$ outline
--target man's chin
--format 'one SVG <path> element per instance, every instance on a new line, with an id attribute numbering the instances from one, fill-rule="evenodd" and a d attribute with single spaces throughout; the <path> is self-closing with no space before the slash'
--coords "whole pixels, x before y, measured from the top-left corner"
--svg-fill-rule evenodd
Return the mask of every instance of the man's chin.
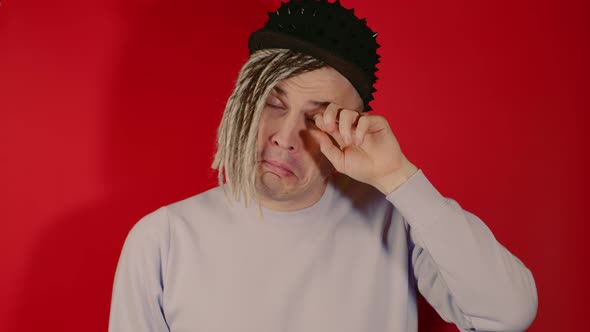
<path id="1" fill-rule="evenodd" d="M 280 201 L 285 201 L 297 196 L 298 192 L 293 186 L 289 185 L 293 180 L 292 177 L 281 177 L 281 176 L 271 172 L 265 172 L 262 176 L 258 178 L 256 187 L 259 194 L 269 199 Z"/>

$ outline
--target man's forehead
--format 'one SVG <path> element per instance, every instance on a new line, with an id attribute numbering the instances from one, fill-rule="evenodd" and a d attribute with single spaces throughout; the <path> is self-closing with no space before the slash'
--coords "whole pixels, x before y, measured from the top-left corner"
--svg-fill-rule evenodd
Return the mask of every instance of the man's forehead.
<path id="1" fill-rule="evenodd" d="M 326 106 L 333 102 L 332 98 L 327 97 L 323 94 L 320 93 L 318 97 L 314 99 L 307 100 L 306 103 L 309 104 L 316 106 Z M 289 98 L 289 95 L 287 90 L 284 85 L 280 86 L 283 83 L 281 82 L 274 86 L 273 91 L 277 94 L 284 97 Z"/>
<path id="2" fill-rule="evenodd" d="M 351 109 L 362 108 L 362 100 L 355 89 L 347 78 L 334 69 L 328 66 L 324 67 L 296 75 L 278 82 L 274 88 L 274 94 L 280 96 L 284 96 L 286 100 L 292 101 L 296 98 L 304 98 L 303 102 L 312 106 L 321 105 L 326 105 L 330 103 L 334 103 Z M 293 96 L 288 95 L 293 94 Z"/>
<path id="3" fill-rule="evenodd" d="M 280 86 L 284 86 L 286 84 L 295 86 L 304 89 L 314 89 L 318 90 L 325 89 L 330 89 L 335 87 L 342 88 L 349 82 L 344 76 L 334 69 L 328 66 L 324 66 L 324 67 L 298 74 L 278 82 Z"/>

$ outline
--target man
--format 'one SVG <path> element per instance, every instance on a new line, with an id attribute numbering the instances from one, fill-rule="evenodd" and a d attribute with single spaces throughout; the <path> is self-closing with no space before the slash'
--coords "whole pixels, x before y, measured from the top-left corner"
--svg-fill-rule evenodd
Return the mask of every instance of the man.
<path id="1" fill-rule="evenodd" d="M 241 71 L 233 93 L 229 98 L 218 132 L 217 151 L 213 167 L 219 170 L 220 186 L 155 211 L 138 222 L 127 236 L 115 275 L 109 331 L 417 331 L 416 287 L 445 321 L 456 323 L 460 330 L 487 331 L 522 331 L 530 325 L 537 311 L 536 285 L 529 269 L 498 242 L 480 218 L 461 208 L 455 200 L 443 197 L 416 166 L 407 159 L 384 117 L 368 114 L 378 58 L 374 32 L 338 3 L 306 0 L 283 3 L 262 29 L 252 34 L 249 44 L 251 55 Z"/>

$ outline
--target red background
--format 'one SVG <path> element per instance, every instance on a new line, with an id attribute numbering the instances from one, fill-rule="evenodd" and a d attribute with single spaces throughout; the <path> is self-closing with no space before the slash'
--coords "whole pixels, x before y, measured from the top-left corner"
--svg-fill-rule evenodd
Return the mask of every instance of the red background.
<path id="1" fill-rule="evenodd" d="M 246 60 L 248 33 L 261 26 L 278 1 L 226 1 L 152 0 L 146 1 L 4 0 L 0 8 L 0 195 L 2 215 L 0 293 L 0 325 L 4 331 L 106 331 L 112 282 L 119 253 L 127 232 L 140 217 L 162 205 L 190 196 L 216 185 L 215 173 L 210 168 L 216 127 L 241 65 Z M 582 217 L 582 201 L 586 199 L 588 154 L 586 140 L 589 76 L 589 10 L 583 2 L 537 1 L 448 1 L 416 2 L 342 0 L 345 7 L 354 7 L 378 34 L 382 57 L 373 112 L 387 116 L 406 156 L 424 172 L 443 195 L 451 197 L 484 220 L 499 240 L 532 269 L 539 292 L 539 311 L 530 331 L 564 331 L 581 326 L 587 315 L 589 253 L 584 244 L 588 228 Z M 421 301 L 420 331 L 457 331 Z"/>

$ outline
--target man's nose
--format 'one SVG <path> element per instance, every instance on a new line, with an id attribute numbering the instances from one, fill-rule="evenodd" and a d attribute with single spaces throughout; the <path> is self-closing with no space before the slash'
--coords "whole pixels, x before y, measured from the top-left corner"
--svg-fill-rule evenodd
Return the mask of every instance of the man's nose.
<path id="1" fill-rule="evenodd" d="M 304 129 L 299 123 L 296 119 L 286 119 L 279 126 L 274 134 L 271 139 L 273 144 L 274 145 L 287 150 L 295 152 L 299 150 L 301 146 L 302 142 L 301 141 L 300 132 Z"/>

